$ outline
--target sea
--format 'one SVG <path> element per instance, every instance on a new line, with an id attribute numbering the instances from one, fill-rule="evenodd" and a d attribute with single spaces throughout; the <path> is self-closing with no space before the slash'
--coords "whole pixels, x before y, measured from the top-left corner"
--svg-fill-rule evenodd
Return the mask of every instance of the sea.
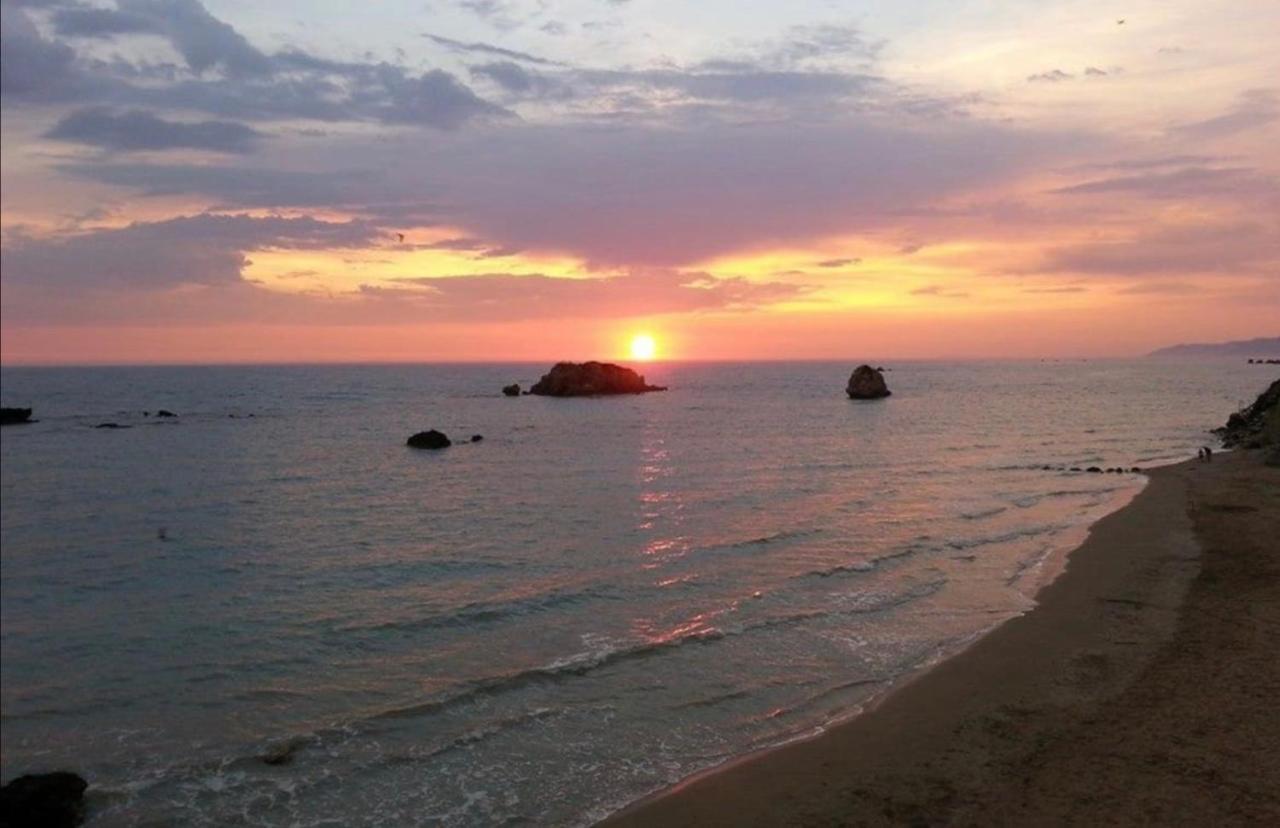
<path id="1" fill-rule="evenodd" d="M 843 391 L 854 362 L 652 363 L 641 370 L 668 392 L 585 400 L 501 396 L 502 385 L 535 381 L 547 364 L 3 368 L 3 405 L 34 406 L 36 423 L 4 427 L 0 439 L 0 687 L 3 775 L 71 768 L 91 781 L 89 826 L 588 825 L 629 803 L 736 757 L 820 732 L 1009 618 L 1027 611 L 1094 520 L 1126 503 L 1144 484 L 1142 474 L 1072 472 L 1071 468 L 1151 467 L 1192 457 L 1217 425 L 1275 378 L 1243 360 L 885 362 L 890 399 L 852 402 Z M 439 452 L 409 449 L 405 438 L 428 427 L 447 432 L 455 445 Z"/>

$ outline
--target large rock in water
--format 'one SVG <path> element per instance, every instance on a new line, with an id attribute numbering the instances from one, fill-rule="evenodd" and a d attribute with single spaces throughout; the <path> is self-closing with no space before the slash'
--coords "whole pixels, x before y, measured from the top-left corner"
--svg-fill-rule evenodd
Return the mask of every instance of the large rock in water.
<path id="1" fill-rule="evenodd" d="M 0 788 L 0 825 L 4 828 L 70 828 L 81 824 L 84 814 L 83 796 L 88 783 L 76 773 L 61 771 L 50 773 L 20 776 Z"/>
<path id="2" fill-rule="evenodd" d="M 442 449 L 452 445 L 451 440 L 443 433 L 432 428 L 431 430 L 420 432 L 409 437 L 407 441 L 407 446 L 419 449 Z"/>
<path id="3" fill-rule="evenodd" d="M 518 383 L 514 383 L 503 387 L 502 391 L 505 396 L 512 397 L 516 397 L 520 396 L 521 390 Z"/>
<path id="4" fill-rule="evenodd" d="M 1248 407 L 1238 412 L 1231 414 L 1225 426 L 1213 431 L 1222 438 L 1224 447 L 1258 448 L 1280 444 L 1280 380 L 1276 380 Z"/>
<path id="5" fill-rule="evenodd" d="M 614 364 L 591 361 L 584 363 L 559 362 L 530 389 L 530 394 L 560 397 L 635 394 L 657 391 L 665 391 L 667 387 L 647 385 L 643 376 L 631 369 Z"/>
<path id="6" fill-rule="evenodd" d="M 33 412 L 32 408 L 24 408 L 4 407 L 0 409 L 0 425 L 15 424 L 25 423 L 29 422 Z"/>
<path id="7" fill-rule="evenodd" d="M 865 364 L 857 367 L 852 374 L 845 390 L 851 399 L 877 399 L 889 396 L 891 393 L 887 387 L 881 371 Z"/>

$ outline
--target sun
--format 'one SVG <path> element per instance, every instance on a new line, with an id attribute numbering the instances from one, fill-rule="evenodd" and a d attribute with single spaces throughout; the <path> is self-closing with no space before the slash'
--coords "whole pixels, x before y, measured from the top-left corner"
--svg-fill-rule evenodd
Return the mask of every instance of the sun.
<path id="1" fill-rule="evenodd" d="M 630 354 L 633 359 L 645 361 L 653 359 L 656 353 L 656 343 L 653 337 L 647 334 L 640 334 L 633 337 L 630 344 Z"/>

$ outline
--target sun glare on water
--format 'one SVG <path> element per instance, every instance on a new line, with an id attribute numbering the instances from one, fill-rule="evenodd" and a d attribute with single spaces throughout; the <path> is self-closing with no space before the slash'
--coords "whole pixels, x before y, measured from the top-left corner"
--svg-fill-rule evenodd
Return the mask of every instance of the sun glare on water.
<path id="1" fill-rule="evenodd" d="M 630 345 L 630 354 L 633 359 L 646 361 L 653 359 L 656 353 L 656 343 L 652 336 L 645 334 L 640 334 L 632 338 Z"/>

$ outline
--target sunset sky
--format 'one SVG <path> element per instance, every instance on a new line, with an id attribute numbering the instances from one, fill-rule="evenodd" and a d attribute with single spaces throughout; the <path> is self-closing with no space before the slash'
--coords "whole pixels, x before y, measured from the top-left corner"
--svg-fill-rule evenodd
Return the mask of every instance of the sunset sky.
<path id="1" fill-rule="evenodd" d="M 385 2 L 193 0 L 3 0 L 2 349 L 5 363 L 535 359 L 624 357 L 633 335 L 652 334 L 660 359 L 1131 356 L 1166 344 L 1280 335 L 1280 9 L 1277 1 L 805 0 L 771 4 L 702 0 L 398 0 Z"/>

